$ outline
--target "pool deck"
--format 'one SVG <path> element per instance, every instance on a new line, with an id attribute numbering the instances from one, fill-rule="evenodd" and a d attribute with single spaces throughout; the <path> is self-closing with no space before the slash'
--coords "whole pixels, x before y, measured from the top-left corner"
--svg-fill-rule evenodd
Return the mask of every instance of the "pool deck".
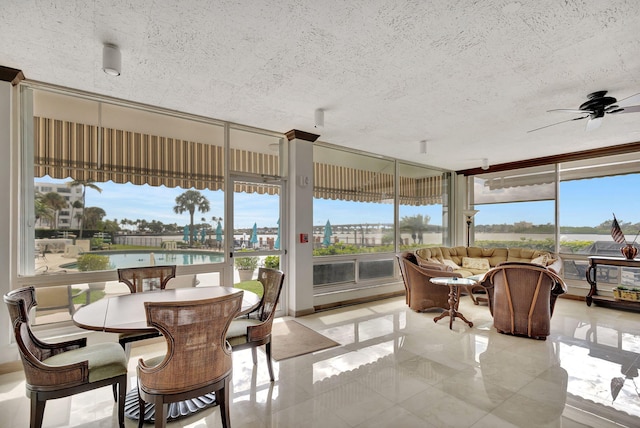
<path id="1" fill-rule="evenodd" d="M 71 272 L 75 272 L 78 270 L 61 267 L 77 260 L 75 257 L 65 257 L 63 253 L 46 253 L 45 258 L 39 257 L 35 260 L 35 271 L 36 275 L 41 274 Z M 109 294 L 121 294 L 128 291 L 125 285 L 117 282 L 118 281 L 109 281 L 105 290 Z M 239 275 L 237 269 L 234 269 L 234 284 L 240 282 Z M 220 285 L 219 281 L 212 281 L 215 282 L 219 282 L 217 284 L 213 284 L 209 278 L 201 282 L 209 285 Z M 208 274 L 197 274 L 198 278 L 203 277 Z M 257 275 L 257 268 L 254 273 L 254 276 Z M 124 291 L 121 287 L 125 287 Z"/>

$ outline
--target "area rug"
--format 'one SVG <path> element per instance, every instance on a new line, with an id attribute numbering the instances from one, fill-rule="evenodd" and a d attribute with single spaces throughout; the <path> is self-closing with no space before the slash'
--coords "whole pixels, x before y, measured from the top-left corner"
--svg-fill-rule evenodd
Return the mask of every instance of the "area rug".
<path id="1" fill-rule="evenodd" d="M 272 331 L 272 358 L 277 361 L 286 359 L 329 348 L 340 345 L 338 343 L 293 320 L 277 320 L 273 322 Z"/>

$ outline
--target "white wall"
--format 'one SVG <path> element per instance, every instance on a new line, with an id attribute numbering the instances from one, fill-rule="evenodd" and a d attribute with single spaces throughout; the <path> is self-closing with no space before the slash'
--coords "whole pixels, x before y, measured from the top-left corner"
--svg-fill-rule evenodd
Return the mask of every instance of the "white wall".
<path id="1" fill-rule="evenodd" d="M 4 295 L 11 289 L 12 273 L 12 256 L 15 252 L 16 246 L 11 232 L 12 228 L 11 218 L 15 200 L 15 196 L 12 192 L 12 145 L 13 119 L 11 113 L 12 109 L 13 97 L 16 93 L 10 82 L 0 81 L 0 193 L 3 197 L 3 202 L 0 206 L 0 252 L 0 294 Z M 18 354 L 15 345 L 11 345 L 13 335 L 6 306 L 2 301 L 0 312 L 0 325 L 2 329 L 0 336 L 0 363 L 18 360 Z"/>

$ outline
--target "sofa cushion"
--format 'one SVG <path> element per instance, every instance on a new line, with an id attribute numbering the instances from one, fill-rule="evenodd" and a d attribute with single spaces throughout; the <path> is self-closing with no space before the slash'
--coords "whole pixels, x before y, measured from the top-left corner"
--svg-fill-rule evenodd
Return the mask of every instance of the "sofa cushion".
<path id="1" fill-rule="evenodd" d="M 462 257 L 462 267 L 467 269 L 482 270 L 486 271 L 490 269 L 490 264 L 488 258 L 482 258 Z"/>
<path id="2" fill-rule="evenodd" d="M 425 260 L 434 259 L 442 260 L 442 253 L 438 251 L 437 247 L 428 247 L 426 248 L 421 248 L 415 251 L 416 256 Z"/>
<path id="3" fill-rule="evenodd" d="M 542 251 L 533 249 L 523 248 L 508 248 L 508 254 L 507 261 L 526 262 L 531 262 L 531 260 L 543 255 L 549 255 L 548 251 Z"/>

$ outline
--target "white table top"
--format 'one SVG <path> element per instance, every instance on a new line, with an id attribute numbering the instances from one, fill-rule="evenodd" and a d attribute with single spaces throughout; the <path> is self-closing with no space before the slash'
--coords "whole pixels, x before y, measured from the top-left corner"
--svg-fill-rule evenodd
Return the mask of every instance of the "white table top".
<path id="1" fill-rule="evenodd" d="M 210 286 L 159 290 L 121 295 L 102 299 L 81 308 L 72 316 L 75 324 L 84 329 L 118 333 L 156 331 L 153 327 L 147 326 L 146 313 L 144 307 L 144 302 L 157 302 L 188 301 L 212 298 L 238 293 L 243 290 L 231 287 Z M 244 290 L 242 305 L 240 315 L 249 312 L 260 304 L 260 297 L 252 292 Z"/>
<path id="2" fill-rule="evenodd" d="M 479 281 L 467 278 L 449 277 L 436 277 L 430 279 L 430 283 L 431 282 L 438 285 L 460 285 L 465 286 L 476 285 Z"/>

